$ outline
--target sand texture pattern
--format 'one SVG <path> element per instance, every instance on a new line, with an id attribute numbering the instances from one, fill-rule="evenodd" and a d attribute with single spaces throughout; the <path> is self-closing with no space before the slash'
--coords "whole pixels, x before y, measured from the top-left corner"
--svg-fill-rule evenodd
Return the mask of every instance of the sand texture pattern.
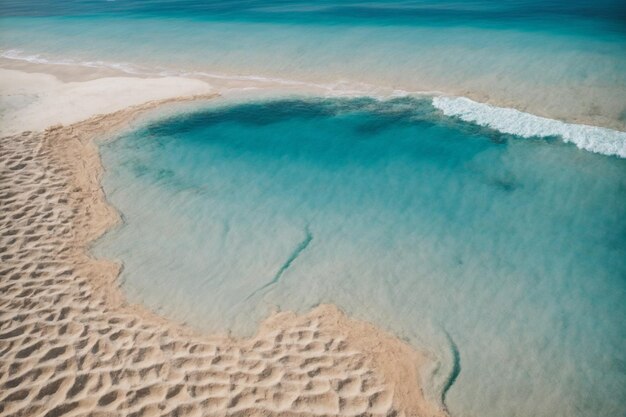
<path id="1" fill-rule="evenodd" d="M 348 318 L 334 306 L 322 305 L 302 317 L 291 313 L 278 313 L 263 323 L 255 337 L 243 340 L 222 336 L 206 336 L 165 320 L 142 307 L 127 304 L 116 283 L 120 264 L 92 258 L 88 251 L 90 243 L 118 221 L 120 216 L 106 202 L 99 182 L 102 172 L 95 138 L 106 131 L 122 128 L 139 113 L 163 103 L 154 102 L 67 126 L 58 126 L 39 133 L 26 132 L 0 139 L 0 416 L 132 416 L 348 416 L 445 416 L 443 408 L 425 400 L 419 385 L 419 369 L 427 359 L 406 344 L 368 324 Z"/>

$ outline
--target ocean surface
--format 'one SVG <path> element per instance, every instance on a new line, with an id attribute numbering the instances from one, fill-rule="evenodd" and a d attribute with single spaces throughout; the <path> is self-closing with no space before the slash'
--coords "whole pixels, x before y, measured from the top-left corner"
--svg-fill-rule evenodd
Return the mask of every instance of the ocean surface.
<path id="1" fill-rule="evenodd" d="M 226 98 L 149 119 L 100 148 L 106 172 L 103 183 L 108 199 L 121 213 L 125 222 L 98 241 L 94 253 L 123 262 L 122 287 L 131 301 L 143 303 L 163 315 L 208 332 L 227 331 L 246 336 L 274 309 L 305 311 L 319 303 L 334 303 L 351 314 L 391 331 L 434 356 L 437 366 L 423 374 L 429 397 L 445 403 L 454 417 L 626 417 L 626 78 L 626 7 L 619 1 L 255 1 L 21 1 L 0 1 L 0 64 L 28 62 L 61 68 L 108 69 L 135 76 L 181 75 L 201 78 L 215 85 Z"/>
<path id="2" fill-rule="evenodd" d="M 188 75 L 219 83 L 242 79 L 255 82 L 259 86 L 277 82 L 286 85 L 321 86 L 329 92 L 384 95 L 400 92 L 441 92 L 527 111 L 534 114 L 626 130 L 626 7 L 622 0 L 570 1 L 559 0 L 459 1 L 444 0 L 364 1 L 297 1 L 114 0 L 4 0 L 0 2 L 0 59 L 112 69 L 135 75 Z"/>

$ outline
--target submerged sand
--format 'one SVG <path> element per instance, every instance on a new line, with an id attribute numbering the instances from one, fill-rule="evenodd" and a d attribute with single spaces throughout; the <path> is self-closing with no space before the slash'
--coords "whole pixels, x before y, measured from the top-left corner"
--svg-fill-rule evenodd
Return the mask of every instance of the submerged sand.
<path id="1" fill-rule="evenodd" d="M 113 261 L 92 258 L 88 245 L 119 221 L 118 213 L 106 201 L 100 183 L 102 168 L 94 139 L 126 126 L 144 111 L 172 102 L 216 97 L 206 87 L 179 80 L 131 82 L 117 80 L 133 93 L 121 99 L 102 100 L 120 93 L 115 79 L 68 85 L 55 84 L 56 93 L 31 93 L 38 97 L 22 107 L 3 113 L 12 115 L 9 132 L 22 126 L 23 133 L 7 135 L 0 139 L 0 387 L 0 415 L 7 416 L 252 416 L 261 415 L 302 416 L 324 415 L 351 416 L 363 415 L 446 416 L 445 406 L 426 400 L 419 374 L 433 363 L 431 359 L 393 336 L 365 322 L 350 319 L 334 306 L 323 305 L 302 316 L 283 311 L 270 317 L 260 327 L 256 336 L 249 339 L 204 335 L 160 317 L 141 306 L 130 305 L 121 293 L 117 279 L 121 266 Z M 81 116 L 135 102 L 136 106 L 75 122 L 66 107 L 45 108 L 61 96 L 60 104 L 84 99 Z M 25 128 L 60 120 L 72 120 L 71 124 L 30 132 Z M 165 97 L 195 91 L 201 95 L 173 98 Z M 88 100 L 84 92 L 92 91 L 98 104 Z M 22 74 L 12 74 L 13 79 L 35 80 Z M 40 81 L 45 86 L 51 86 L 50 79 Z M 24 90 L 35 84 L 22 84 Z"/>

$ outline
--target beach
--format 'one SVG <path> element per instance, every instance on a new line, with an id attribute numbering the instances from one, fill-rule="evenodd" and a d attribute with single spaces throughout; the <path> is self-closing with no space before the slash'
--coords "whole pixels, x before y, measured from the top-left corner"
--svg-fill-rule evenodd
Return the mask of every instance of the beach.
<path id="1" fill-rule="evenodd" d="M 8 132 L 24 132 L 2 137 L 0 164 L 2 172 L 2 287 L 0 305 L 2 311 L 0 383 L 3 387 L 1 414 L 9 416 L 52 415 L 294 415 L 371 415 L 446 416 L 445 407 L 432 398 L 425 398 L 419 381 L 432 362 L 428 355 L 367 323 L 348 318 L 334 305 L 322 305 L 303 315 L 279 311 L 263 322 L 254 337 L 245 340 L 224 335 L 204 335 L 155 315 L 142 306 L 129 304 L 118 288 L 119 263 L 90 256 L 89 245 L 120 220 L 117 211 L 107 203 L 100 184 L 102 169 L 95 140 L 118 129 L 123 129 L 143 112 L 175 102 L 216 98 L 206 85 L 176 79 L 142 80 L 109 79 L 66 85 L 47 75 L 3 72 L 2 81 L 13 87 L 12 93 L 30 94 L 39 97 L 27 106 L 38 111 L 16 112 L 10 123 L 2 122 Z M 51 106 L 45 93 L 52 84 L 55 89 L 54 99 L 81 103 L 81 113 L 64 106 Z M 118 96 L 116 88 L 133 91 L 132 98 Z M 108 92 L 119 99 L 111 103 L 101 92 Z M 89 95 L 93 90 L 100 92 L 90 101 Z"/>
<path id="2" fill-rule="evenodd" d="M 523 1 L 265 0 L 134 0 L 96 1 L 6 0 L 0 3 L 0 415 L 25 417 L 198 416 L 612 417 L 626 415 L 626 327 L 626 161 L 626 8 L 617 0 Z"/>

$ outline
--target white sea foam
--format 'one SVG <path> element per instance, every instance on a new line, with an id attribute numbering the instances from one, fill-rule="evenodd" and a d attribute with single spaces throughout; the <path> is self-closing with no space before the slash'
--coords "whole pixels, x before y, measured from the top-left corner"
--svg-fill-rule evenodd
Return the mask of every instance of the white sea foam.
<path id="1" fill-rule="evenodd" d="M 68 58 L 64 59 L 57 59 L 47 58 L 39 54 L 29 54 L 17 49 L 11 49 L 0 52 L 0 57 L 13 60 L 25 61 L 36 64 L 58 65 L 71 66 L 80 66 L 92 68 L 101 68 L 117 70 L 129 74 L 137 74 L 154 75 L 144 71 L 140 68 L 127 63 L 122 63 L 99 61 L 80 61 Z"/>
<path id="2" fill-rule="evenodd" d="M 120 71 L 124 73 L 149 77 L 188 77 L 230 82 L 252 83 L 257 85 L 253 88 L 265 88 L 282 87 L 317 92 L 329 97 L 356 97 L 367 96 L 379 99 L 384 99 L 392 97 L 399 97 L 413 94 L 417 95 L 434 94 L 429 92 L 409 92 L 351 80 L 340 80 L 333 82 L 323 83 L 309 82 L 300 80 L 251 74 L 225 74 L 216 72 L 194 71 L 183 69 L 173 69 L 160 66 L 150 68 L 124 62 L 90 61 L 85 61 L 69 58 L 53 58 L 33 53 L 28 53 L 18 49 L 0 50 L 0 57 L 7 59 L 22 61 L 38 64 L 56 65 L 111 69 Z M 241 90 L 240 86 L 228 89 Z"/>
<path id="3" fill-rule="evenodd" d="M 447 116 L 455 116 L 465 121 L 492 128 L 504 133 L 517 135 L 525 138 L 559 136 L 566 142 L 571 142 L 581 149 L 607 155 L 615 155 L 626 159 L 626 133 L 606 128 L 579 124 L 573 124 L 525 113 L 515 109 L 498 107 L 476 102 L 464 97 L 451 97 L 441 96 L 433 98 L 433 105 L 440 110 Z"/>

